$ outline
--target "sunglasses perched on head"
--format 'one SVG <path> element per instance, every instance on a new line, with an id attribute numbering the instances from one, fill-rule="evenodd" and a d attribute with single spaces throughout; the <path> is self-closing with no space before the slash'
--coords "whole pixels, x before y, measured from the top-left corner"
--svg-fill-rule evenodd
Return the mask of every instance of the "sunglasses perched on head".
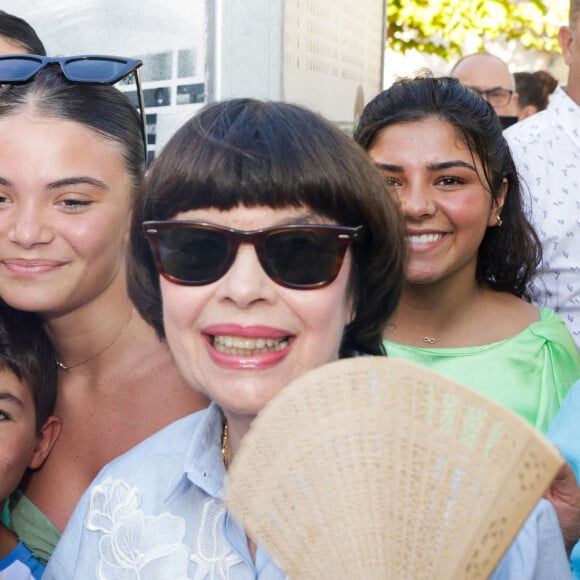
<path id="1" fill-rule="evenodd" d="M 243 231 L 202 223 L 187 221 L 168 220 L 164 221 L 145 221 L 142 226 L 144 234 L 149 242 L 158 272 L 166 279 L 176 284 L 196 286 L 211 284 L 223 277 L 235 261 L 239 246 L 243 243 L 253 245 L 262 268 L 271 279 L 282 286 L 295 289 L 311 289 L 323 287 L 334 281 L 339 272 L 347 249 L 360 234 L 364 226 L 354 227 L 331 225 L 290 225 L 250 231 Z"/>
<path id="2" fill-rule="evenodd" d="M 133 72 L 137 90 L 141 122 L 141 129 L 146 151 L 146 131 L 144 101 L 140 80 L 139 67 L 142 66 L 142 61 L 123 57 L 98 55 L 82 55 L 66 57 L 49 57 L 27 54 L 0 55 L 0 84 L 22 84 L 28 82 L 41 70 L 50 65 L 59 65 L 63 75 L 69 82 L 84 84 L 100 84 L 111 85 L 120 81 Z"/>

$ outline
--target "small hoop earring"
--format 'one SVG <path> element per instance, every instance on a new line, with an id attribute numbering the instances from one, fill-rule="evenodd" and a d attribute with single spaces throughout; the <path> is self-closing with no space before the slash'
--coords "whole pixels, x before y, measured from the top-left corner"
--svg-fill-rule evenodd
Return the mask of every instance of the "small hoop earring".
<path id="1" fill-rule="evenodd" d="M 496 215 L 497 223 L 497 227 L 498 227 L 502 226 L 503 222 L 502 218 L 501 220 L 501 216 L 498 212 Z"/>

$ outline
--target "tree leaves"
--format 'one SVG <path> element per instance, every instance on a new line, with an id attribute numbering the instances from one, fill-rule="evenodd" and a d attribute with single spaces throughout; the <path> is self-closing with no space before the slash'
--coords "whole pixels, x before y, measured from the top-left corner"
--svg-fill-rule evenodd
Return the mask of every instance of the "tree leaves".
<path id="1" fill-rule="evenodd" d="M 484 50 L 487 44 L 494 39 L 517 40 L 525 47 L 550 52 L 560 50 L 557 38 L 559 26 L 567 23 L 567 0 L 387 0 L 387 48 L 403 53 L 412 49 L 429 54 L 436 54 L 449 60 L 462 54 L 462 48 L 469 41 Z"/>

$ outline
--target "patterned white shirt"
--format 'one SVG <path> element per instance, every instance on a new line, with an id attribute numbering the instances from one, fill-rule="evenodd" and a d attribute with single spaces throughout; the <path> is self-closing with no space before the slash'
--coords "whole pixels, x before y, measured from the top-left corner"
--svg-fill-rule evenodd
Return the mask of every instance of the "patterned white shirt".
<path id="1" fill-rule="evenodd" d="M 565 321 L 576 342 L 580 347 L 580 110 L 580 106 L 573 101 L 562 87 L 558 86 L 547 109 L 529 117 L 505 130 L 504 135 L 508 142 L 522 181 L 524 195 L 528 203 L 529 216 L 541 240 L 543 249 L 543 262 L 534 285 L 538 293 L 537 304 L 554 309 Z"/>

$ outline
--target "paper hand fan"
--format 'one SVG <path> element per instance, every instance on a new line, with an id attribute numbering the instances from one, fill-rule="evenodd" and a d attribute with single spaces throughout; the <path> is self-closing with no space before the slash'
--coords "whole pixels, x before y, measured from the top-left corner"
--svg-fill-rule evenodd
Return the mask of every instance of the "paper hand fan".
<path id="1" fill-rule="evenodd" d="M 228 472 L 229 484 L 225 494 L 228 507 L 254 541 L 264 547 L 291 578 L 301 580 L 329 578 L 336 579 L 450 580 L 488 578 L 523 523 L 564 462 L 555 448 L 520 417 L 465 387 L 415 364 L 382 357 L 360 357 L 334 362 L 307 373 L 281 391 L 255 419 Z"/>

